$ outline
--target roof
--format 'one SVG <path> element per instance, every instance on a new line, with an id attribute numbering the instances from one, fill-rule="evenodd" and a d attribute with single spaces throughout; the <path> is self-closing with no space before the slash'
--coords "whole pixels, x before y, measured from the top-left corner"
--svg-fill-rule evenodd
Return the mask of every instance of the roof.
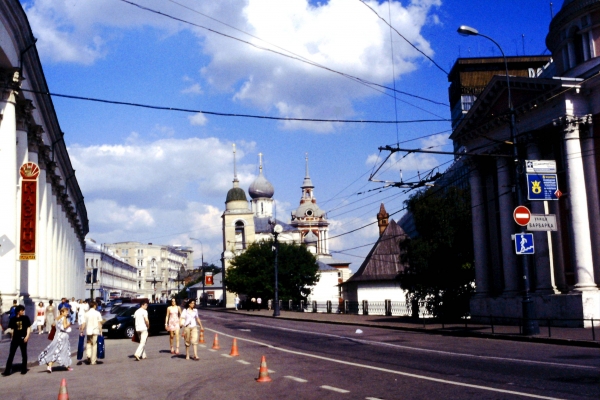
<path id="1" fill-rule="evenodd" d="M 254 220 L 255 233 L 272 233 L 272 225 L 270 224 L 270 220 L 274 220 L 270 217 L 256 217 L 255 215 Z M 283 227 L 283 232 L 294 232 L 298 231 L 298 229 L 288 224 L 274 218 L 275 223 Z"/>
<path id="2" fill-rule="evenodd" d="M 355 274 L 344 283 L 363 281 L 388 281 L 395 280 L 397 276 L 406 266 L 400 261 L 401 255 L 400 244 L 408 237 L 402 228 L 393 220 L 391 220 L 385 231 L 379 238 Z"/>
<path id="3" fill-rule="evenodd" d="M 317 260 L 317 264 L 319 267 L 319 271 L 337 271 L 337 269 L 325 263 L 320 260 Z"/>
<path id="4" fill-rule="evenodd" d="M 249 187 L 249 193 L 250 197 L 254 199 L 259 198 L 272 198 L 274 194 L 274 189 L 271 183 L 265 178 L 261 168 L 261 170 L 258 176 Z"/>
<path id="5" fill-rule="evenodd" d="M 244 190 L 238 187 L 234 187 L 229 190 L 227 194 L 226 201 L 224 202 L 228 203 L 232 201 L 247 201 L 247 198 Z"/>
<path id="6" fill-rule="evenodd" d="M 334 258 L 330 256 L 321 256 L 320 258 L 319 256 L 319 261 L 331 266 L 342 265 L 348 265 L 351 263 L 350 262 Z"/>

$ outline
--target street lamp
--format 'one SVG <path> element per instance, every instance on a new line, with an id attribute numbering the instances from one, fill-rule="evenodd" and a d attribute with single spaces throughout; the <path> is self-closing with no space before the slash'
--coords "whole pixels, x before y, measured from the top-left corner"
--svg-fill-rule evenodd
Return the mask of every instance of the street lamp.
<path id="1" fill-rule="evenodd" d="M 201 304 L 205 302 L 205 278 L 204 271 L 203 252 L 203 246 L 202 242 L 198 239 L 189 237 L 190 240 L 194 240 L 199 242 L 201 246 L 201 261 L 202 281 L 203 282 L 202 289 L 202 295 Z"/>
<path id="2" fill-rule="evenodd" d="M 513 153 L 515 168 L 515 173 L 516 199 L 517 205 L 523 205 L 524 197 L 521 188 L 521 179 L 519 171 L 519 167 L 520 163 L 517 146 L 515 130 L 515 116 L 512 99 L 507 59 L 502 47 L 492 38 L 483 34 L 479 33 L 477 29 L 464 25 L 458 28 L 457 32 L 464 36 L 480 36 L 489 40 L 497 46 L 501 53 L 504 61 L 507 86 L 509 113 L 510 143 L 513 147 Z M 529 259 L 527 255 L 518 258 L 523 276 L 523 287 L 524 289 L 522 303 L 523 325 L 523 334 L 530 335 L 539 333 L 539 327 L 535 317 L 535 305 L 530 295 L 529 272 Z M 526 230 L 524 226 L 519 226 L 519 233 L 524 233 Z"/>
<path id="3" fill-rule="evenodd" d="M 156 302 L 156 286 L 157 280 L 156 282 L 156 278 L 154 275 L 152 283 L 153 285 L 154 294 L 153 295 L 153 302 Z"/>
<path id="4" fill-rule="evenodd" d="M 278 236 L 283 230 L 282 225 L 276 224 L 276 220 L 271 220 L 270 222 L 272 226 L 272 232 L 274 236 L 274 245 L 275 243 L 274 249 L 275 253 L 274 270 L 275 281 L 274 294 L 274 305 L 273 310 L 274 308 L 273 316 L 275 317 L 280 316 L 280 312 L 278 294 L 278 246 L 279 248 Z"/>

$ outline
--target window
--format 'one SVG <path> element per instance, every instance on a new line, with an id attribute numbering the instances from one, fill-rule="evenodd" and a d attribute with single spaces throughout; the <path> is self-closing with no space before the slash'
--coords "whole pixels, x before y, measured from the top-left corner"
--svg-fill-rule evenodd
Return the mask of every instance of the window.
<path id="1" fill-rule="evenodd" d="M 246 248 L 245 238 L 245 234 L 244 225 L 243 221 L 237 221 L 235 224 L 235 249 L 237 250 L 241 250 Z"/>

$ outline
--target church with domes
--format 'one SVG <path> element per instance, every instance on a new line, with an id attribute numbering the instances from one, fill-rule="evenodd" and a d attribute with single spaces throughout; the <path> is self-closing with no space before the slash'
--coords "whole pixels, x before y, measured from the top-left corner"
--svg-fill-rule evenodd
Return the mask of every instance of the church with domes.
<path id="1" fill-rule="evenodd" d="M 320 268 L 321 279 L 313 289 L 313 296 L 308 299 L 312 301 L 339 300 L 341 293 L 337 285 L 350 277 L 349 262 L 335 259 L 329 254 L 328 231 L 329 224 L 325 212 L 319 208 L 313 193 L 314 187 L 308 173 L 308 155 L 306 159 L 306 175 L 301 187 L 302 193 L 299 207 L 292 212 L 290 224 L 276 219 L 275 211 L 274 188 L 264 175 L 262 159 L 263 154 L 259 153 L 259 173 L 248 189 L 249 201 L 245 191 L 239 185 L 236 167 L 235 144 L 233 148 L 234 160 L 234 172 L 233 187 L 226 193 L 225 210 L 222 215 L 223 243 L 222 263 L 224 271 L 228 269 L 232 259 L 241 253 L 252 243 L 273 238 L 272 230 L 275 223 L 283 228 L 277 239 L 281 242 L 306 245 L 308 250 L 317 257 Z M 234 294 L 227 291 L 225 303 L 227 307 L 233 307 Z"/>

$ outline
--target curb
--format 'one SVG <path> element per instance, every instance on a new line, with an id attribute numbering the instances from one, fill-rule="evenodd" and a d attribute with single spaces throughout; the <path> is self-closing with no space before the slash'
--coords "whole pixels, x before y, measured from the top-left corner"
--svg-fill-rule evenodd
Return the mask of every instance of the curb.
<path id="1" fill-rule="evenodd" d="M 326 321 L 278 316 L 277 319 L 292 321 L 298 321 L 314 323 L 367 327 L 401 331 L 417 332 L 425 334 L 446 336 L 453 337 L 466 337 L 498 340 L 535 343 L 559 345 L 575 347 L 600 348 L 600 342 L 572 339 L 563 339 L 546 337 L 526 336 L 472 332 L 466 331 L 454 332 L 436 329 L 416 328 L 374 324 L 364 322 Z M 220 309 L 213 309 L 203 308 L 202 310 L 232 314 L 236 313 L 235 311 Z M 256 314 L 250 314 L 244 313 L 243 315 L 254 317 L 267 318 L 273 318 L 275 317 Z"/>

